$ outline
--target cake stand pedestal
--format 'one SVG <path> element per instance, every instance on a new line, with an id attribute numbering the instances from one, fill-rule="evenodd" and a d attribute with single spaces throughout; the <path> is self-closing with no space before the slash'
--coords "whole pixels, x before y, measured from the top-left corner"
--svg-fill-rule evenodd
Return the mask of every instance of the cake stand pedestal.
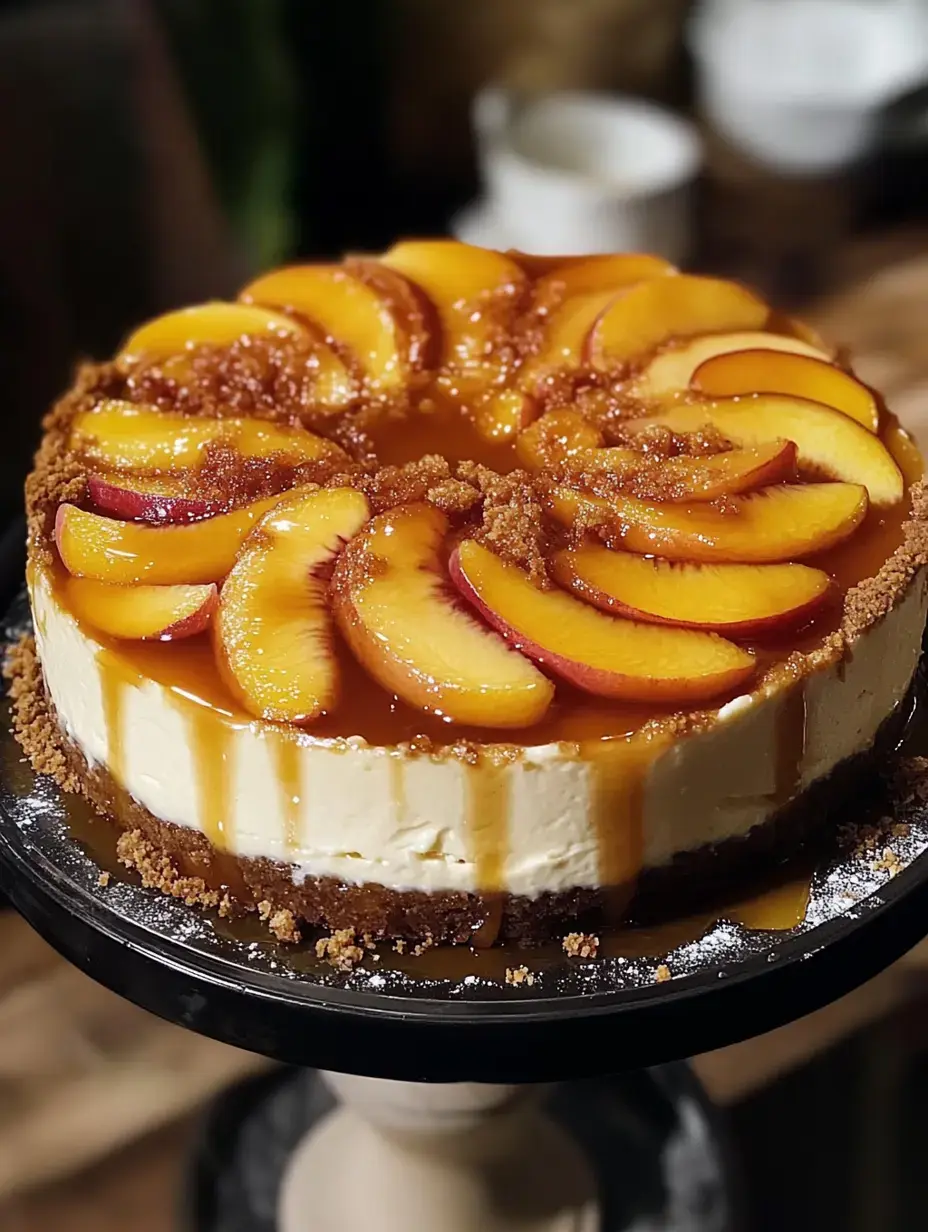
<path id="1" fill-rule="evenodd" d="M 0 735 L 0 889 L 38 932 L 79 968 L 111 989 L 172 1022 L 295 1066 L 228 1093 L 213 1111 L 191 1179 L 191 1230 L 207 1232 L 734 1232 L 724 1146 L 707 1103 L 686 1067 L 667 1063 L 770 1030 L 851 990 L 900 956 L 928 932 L 928 806 L 861 792 L 853 804 L 862 825 L 889 814 L 900 821 L 881 838 L 880 855 L 848 846 L 820 856 L 804 921 L 783 932 L 755 932 L 723 921 L 667 952 L 633 959 L 617 953 L 581 963 L 559 951 L 431 950 L 416 958 L 385 946 L 351 971 L 337 971 L 317 958 L 313 947 L 281 947 L 258 933 L 246 934 L 121 876 L 100 880 L 101 867 L 113 871 L 114 834 L 99 819 L 91 842 L 87 810 L 33 773 L 4 725 Z M 3 633 L 9 644 L 28 617 L 21 596 L 9 611 Z M 522 965 L 530 978 L 509 984 L 505 971 Z M 919 752 L 910 727 L 899 756 Z"/>
<path id="2" fill-rule="evenodd" d="M 734 1200 L 724 1136 L 714 1111 L 686 1064 L 673 1064 L 651 1071 L 538 1086 L 495 1084 L 416 1084 L 290 1069 L 249 1081 L 221 1096 L 209 1114 L 190 1173 L 189 1213 L 184 1228 L 192 1232 L 336 1232 L 357 1227 L 378 1232 L 562 1229 L 603 1232 L 732 1232 Z"/>
<path id="3" fill-rule="evenodd" d="M 577 1144 L 543 1111 L 539 1090 L 531 1087 L 464 1083 L 429 1086 L 328 1073 L 325 1078 L 342 1102 L 300 1145 L 286 1169 L 279 1205 L 281 1232 L 315 1232 L 324 1229 L 370 1228 L 388 1232 L 427 1232 L 438 1227 L 444 1232 L 594 1232 L 601 1226 L 595 1174 Z"/>

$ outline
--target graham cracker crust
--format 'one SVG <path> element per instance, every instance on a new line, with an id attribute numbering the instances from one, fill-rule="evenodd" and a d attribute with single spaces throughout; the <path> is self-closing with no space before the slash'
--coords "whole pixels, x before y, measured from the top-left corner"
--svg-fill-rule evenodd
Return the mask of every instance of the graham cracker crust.
<path id="1" fill-rule="evenodd" d="M 106 769 L 89 766 L 80 751 L 63 734 L 48 703 L 33 639 L 27 636 L 9 654 L 6 666 L 15 735 L 38 771 L 51 775 L 65 791 L 82 794 L 97 811 L 120 830 L 116 851 L 122 863 L 139 874 L 144 886 L 223 916 L 255 912 L 280 942 L 298 942 L 306 929 L 324 929 L 354 948 L 356 939 L 398 939 L 414 943 L 491 945 L 498 941 L 532 946 L 570 934 L 584 938 L 624 921 L 646 923 L 684 916 L 719 901 L 719 895 L 792 859 L 823 835 L 833 836 L 844 819 L 844 807 L 853 791 L 857 815 L 864 795 L 877 795 L 881 784 L 880 763 L 897 741 L 909 709 L 904 701 L 883 724 L 871 749 L 845 761 L 749 835 L 681 854 L 668 865 L 643 870 L 635 885 L 602 889 L 581 887 L 537 897 L 397 890 L 375 883 L 354 884 L 327 877 L 294 881 L 292 865 L 264 858 L 237 857 L 217 850 L 202 833 L 158 819 L 120 788 Z M 324 954 L 339 966 L 342 946 L 335 955 Z"/>

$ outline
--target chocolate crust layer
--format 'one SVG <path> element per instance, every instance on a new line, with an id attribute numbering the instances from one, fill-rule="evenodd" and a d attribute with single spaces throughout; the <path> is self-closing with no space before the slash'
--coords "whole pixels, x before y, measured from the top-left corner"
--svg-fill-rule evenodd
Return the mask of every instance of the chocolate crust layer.
<path id="1" fill-rule="evenodd" d="M 859 817 L 862 793 L 878 797 L 881 784 L 880 765 L 897 742 L 911 707 L 904 701 L 884 723 L 871 750 L 849 759 L 748 835 L 678 855 L 669 865 L 643 870 L 635 886 L 572 889 L 531 899 L 521 896 L 399 890 L 373 883 L 353 884 L 326 877 L 294 882 L 292 865 L 263 858 L 237 857 L 218 851 L 201 832 L 161 821 L 120 788 L 106 769 L 89 766 L 80 751 L 63 735 L 47 703 L 32 639 L 26 639 L 13 653 L 8 664 L 15 734 L 31 757 L 37 736 L 46 755 L 39 769 L 51 774 L 65 790 L 77 791 L 121 831 L 116 850 L 122 863 L 138 872 L 146 886 L 223 915 L 256 912 L 280 941 L 298 941 L 306 927 L 352 931 L 353 935 L 443 944 L 491 945 L 498 940 L 529 945 L 557 939 L 574 930 L 593 932 L 625 920 L 648 922 L 683 916 L 719 901 L 720 894 L 770 874 L 824 837 L 833 836 L 852 792 Z M 57 755 L 47 757 L 53 740 Z"/>

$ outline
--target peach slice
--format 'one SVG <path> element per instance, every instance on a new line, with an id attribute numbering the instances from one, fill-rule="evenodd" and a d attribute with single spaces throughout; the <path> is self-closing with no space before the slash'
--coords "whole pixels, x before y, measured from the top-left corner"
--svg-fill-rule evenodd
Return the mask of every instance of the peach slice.
<path id="1" fill-rule="evenodd" d="M 684 561 L 764 563 L 784 561 L 825 550 L 847 539 L 862 521 L 869 506 L 865 487 L 847 482 L 774 486 L 746 495 L 727 497 L 722 508 L 706 504 L 655 504 L 619 494 L 605 499 L 560 484 L 548 496 L 548 508 L 555 518 L 568 526 L 601 527 L 610 542 L 616 542 L 632 552 Z"/>
<path id="2" fill-rule="evenodd" d="M 516 438 L 532 423 L 538 413 L 538 406 L 534 399 L 522 391 L 511 389 L 504 389 L 491 392 L 473 409 L 473 421 L 477 431 L 484 439 L 494 442 L 502 442 Z"/>
<path id="3" fill-rule="evenodd" d="M 770 309 L 756 296 L 736 283 L 691 275 L 680 275 L 675 277 L 656 278 L 640 284 L 616 299 L 595 324 L 590 337 L 590 357 L 595 368 L 604 369 L 625 365 L 675 338 L 689 337 L 699 334 L 763 329 Z"/>
<path id="4" fill-rule="evenodd" d="M 516 453 L 521 464 L 531 470 L 540 470 L 544 467 L 562 462 L 577 454 L 597 447 L 602 444 L 601 432 L 577 413 L 567 408 L 546 413 L 529 426 L 516 440 Z"/>
<path id="5" fill-rule="evenodd" d="M 629 485 L 652 490 L 661 502 L 712 501 L 724 495 L 741 493 L 779 482 L 796 479 L 797 449 L 792 441 L 779 440 L 744 450 L 733 450 L 709 456 L 649 457 L 635 450 L 612 447 L 581 451 L 574 456 L 577 470 L 592 474 L 597 473 L 614 474 Z"/>
<path id="6" fill-rule="evenodd" d="M 346 488 L 302 490 L 280 501 L 254 528 L 224 583 L 215 628 L 217 660 L 224 679 L 248 711 L 262 720 L 303 724 L 334 708 L 338 695 L 338 670 L 331 644 L 331 618 L 327 602 L 328 581 L 324 573 L 344 544 L 359 531 L 370 515 L 366 497 L 356 490 Z"/>
<path id="7" fill-rule="evenodd" d="M 576 549 L 559 551 L 553 558 L 554 575 L 560 583 L 582 599 L 607 612 L 643 621 L 711 631 L 735 637 L 774 632 L 784 627 L 794 627 L 814 617 L 834 591 L 829 574 L 801 564 L 763 565 L 676 563 L 639 556 L 589 543 Z"/>
<path id="8" fill-rule="evenodd" d="M 536 280 L 534 290 L 537 303 L 562 302 L 570 298 L 608 292 L 614 293 L 648 279 L 677 274 L 677 268 L 664 259 L 650 254 L 624 253 L 567 258 Z"/>
<path id="9" fill-rule="evenodd" d="M 406 346 L 406 359 L 411 370 L 415 372 L 436 367 L 440 356 L 440 324 L 434 307 L 419 288 L 404 276 L 377 260 L 351 255 L 344 260 L 345 268 L 355 277 L 374 290 L 386 303 L 398 324 Z"/>
<path id="10" fill-rule="evenodd" d="M 452 379 L 450 392 L 468 393 L 472 381 L 482 386 L 498 381 L 506 366 L 500 351 L 500 339 L 508 335 L 520 295 L 527 285 L 526 275 L 518 263 L 501 253 L 450 240 L 400 241 L 379 259 L 383 265 L 410 280 L 433 304 L 441 322 L 443 335 L 440 362 L 457 380 Z M 459 379 L 466 381 L 468 390 L 460 388 Z"/>
<path id="11" fill-rule="evenodd" d="M 162 412 L 119 400 L 104 400 L 98 407 L 75 416 L 69 444 L 89 461 L 114 469 L 174 470 L 192 467 L 201 462 L 206 447 L 214 442 L 224 444 L 244 457 L 259 458 L 284 457 L 295 465 L 328 457 L 345 458 L 343 451 L 332 443 L 303 429 L 250 418 L 211 418 Z"/>
<path id="12" fill-rule="evenodd" d="M 223 578 L 232 567 L 242 543 L 256 522 L 282 498 L 277 495 L 253 503 L 241 509 L 191 524 L 158 526 L 116 520 L 83 510 L 71 504 L 62 504 L 56 513 L 55 539 L 62 562 L 72 575 L 123 585 L 146 583 L 165 586 L 214 582 Z"/>
<path id="13" fill-rule="evenodd" d="M 879 429 L 879 407 L 870 390 L 854 377 L 831 363 L 812 356 L 765 349 L 751 349 L 721 354 L 702 362 L 691 377 L 691 386 L 715 399 L 757 393 L 775 393 L 793 396 L 824 404 L 842 412 L 875 434 Z"/>
<path id="14" fill-rule="evenodd" d="M 902 428 L 895 414 L 889 413 L 882 437 L 886 446 L 901 472 L 907 485 L 912 486 L 925 476 L 925 461 L 919 448 L 912 436 Z"/>
<path id="15" fill-rule="evenodd" d="M 205 499 L 189 495 L 193 485 L 172 477 L 154 478 L 117 474 L 87 476 L 90 496 L 97 510 L 111 517 L 155 524 L 191 522 L 214 516 L 227 511 L 231 502 Z"/>
<path id="16" fill-rule="evenodd" d="M 69 576 L 64 580 L 63 595 L 65 604 L 79 620 L 92 626 L 109 636 L 122 639 L 173 641 L 205 631 L 211 621 L 218 605 L 218 590 L 215 584 L 203 585 L 150 585 L 132 586 L 116 585 L 87 578 Z"/>
<path id="17" fill-rule="evenodd" d="M 357 400 L 360 390 L 358 381 L 346 362 L 324 339 L 321 332 L 305 322 L 305 331 L 312 340 L 310 364 L 314 372 L 313 395 L 314 410 L 323 413 L 335 413 L 349 407 Z"/>
<path id="18" fill-rule="evenodd" d="M 539 348 L 536 354 L 526 359 L 518 374 L 518 383 L 523 388 L 537 391 L 545 386 L 556 372 L 574 370 L 582 366 L 591 331 L 599 318 L 622 291 L 614 289 L 568 299 L 550 311 L 546 320 Z"/>
<path id="19" fill-rule="evenodd" d="M 758 395 L 748 400 L 725 400 L 672 407 L 653 416 L 624 424 L 631 430 L 657 422 L 679 432 L 694 432 L 709 424 L 718 429 L 737 446 L 752 447 L 782 438 L 792 440 L 798 448 L 800 466 L 845 482 L 865 485 L 872 503 L 882 506 L 898 503 L 903 497 L 904 485 L 900 470 L 882 442 L 875 435 L 841 412 L 816 403 L 781 395 Z"/>
<path id="20" fill-rule="evenodd" d="M 541 720 L 551 703 L 554 687 L 533 665 L 459 607 L 448 594 L 440 567 L 441 547 L 450 527 L 447 517 L 430 505 L 407 505 L 375 517 L 341 554 L 333 576 L 332 593 L 338 626 L 357 658 L 381 685 L 411 705 L 455 722 L 490 728 L 524 727 Z"/>
<path id="21" fill-rule="evenodd" d="M 365 374 L 372 391 L 392 392 L 407 383 L 413 356 L 398 315 L 390 306 L 398 297 L 388 298 L 343 265 L 302 265 L 279 269 L 260 277 L 245 288 L 240 298 L 244 301 L 287 310 L 300 314 L 321 327 L 326 337 L 345 347 Z M 393 274 L 396 283 L 403 281 Z M 417 341 L 415 355 L 421 347 Z"/>
<path id="22" fill-rule="evenodd" d="M 517 649 L 582 690 L 601 696 L 646 702 L 698 702 L 739 687 L 755 672 L 754 655 L 711 633 L 666 628 L 614 618 L 601 613 L 560 590 L 540 590 L 522 569 L 503 560 L 474 540 L 464 540 L 450 558 L 449 571 L 458 590 Z"/>
<path id="23" fill-rule="evenodd" d="M 796 337 L 758 331 L 711 334 L 694 338 L 681 345 L 672 346 L 654 356 L 641 373 L 634 380 L 631 391 L 642 400 L 663 400 L 687 390 L 696 371 L 708 360 L 728 353 L 760 349 L 802 355 L 828 362 L 831 358 L 828 353 Z"/>
<path id="24" fill-rule="evenodd" d="M 280 313 L 253 305 L 220 301 L 212 301 L 176 310 L 155 318 L 140 327 L 127 338 L 117 358 L 123 365 L 131 365 L 143 359 L 153 361 L 178 355 L 198 345 L 229 346 L 241 338 L 265 335 L 283 337 L 299 337 L 306 332 L 298 322 Z"/>

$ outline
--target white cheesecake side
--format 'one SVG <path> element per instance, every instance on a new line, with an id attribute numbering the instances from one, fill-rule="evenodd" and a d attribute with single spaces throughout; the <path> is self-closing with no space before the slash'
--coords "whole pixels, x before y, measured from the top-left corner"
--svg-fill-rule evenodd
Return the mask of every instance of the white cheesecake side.
<path id="1" fill-rule="evenodd" d="M 36 569 L 30 585 L 38 649 L 46 685 L 62 728 L 92 766 L 108 769 L 135 800 L 158 819 L 205 833 L 217 845 L 241 857 L 264 857 L 292 864 L 294 878 L 331 877 L 350 883 L 374 882 L 397 890 L 448 891 L 500 890 L 531 897 L 575 887 L 596 887 L 717 841 L 746 835 L 796 794 L 872 743 L 879 727 L 905 695 L 918 660 L 928 601 L 926 570 L 920 570 L 903 597 L 884 618 L 860 635 L 843 660 L 818 667 L 793 687 L 759 690 L 729 702 L 705 728 L 663 744 L 638 737 L 587 753 L 575 746 L 543 745 L 472 767 L 450 753 L 439 756 L 369 746 L 363 739 L 320 740 L 234 714 L 211 710 L 148 678 L 126 681 L 114 720 L 111 688 L 104 679 L 106 654 L 99 641 L 60 604 L 50 578 Z M 785 787 L 783 740 L 794 744 Z"/>

